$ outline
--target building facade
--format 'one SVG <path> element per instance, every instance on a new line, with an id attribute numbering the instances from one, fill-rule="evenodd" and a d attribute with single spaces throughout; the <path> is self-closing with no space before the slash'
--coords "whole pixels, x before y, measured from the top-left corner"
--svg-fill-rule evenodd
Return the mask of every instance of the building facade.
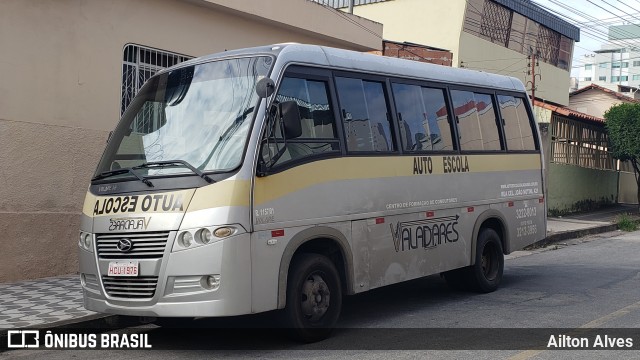
<path id="1" fill-rule="evenodd" d="M 583 58 L 579 73 L 580 87 L 584 87 L 591 83 L 617 91 L 622 90 L 619 88 L 634 88 L 625 92 L 635 92 L 640 85 L 640 26 L 631 24 L 627 25 L 610 26 L 608 30 L 608 43 L 602 45 L 601 49 L 597 50 L 590 54 L 585 54 Z"/>
<path id="2" fill-rule="evenodd" d="M 539 99 L 564 105 L 568 103 L 567 83 L 569 82 L 574 42 L 579 41 L 580 29 L 527 0 L 460 0 L 438 1 L 408 0 L 355 0 L 353 10 L 355 14 L 384 24 L 384 39 L 392 41 L 418 43 L 449 50 L 453 53 L 453 66 L 518 77 L 528 88 L 532 88 L 535 79 L 535 96 Z M 316 1 L 346 10 L 347 0 L 318 0 Z"/>
<path id="3" fill-rule="evenodd" d="M 78 225 L 85 192 L 108 137 L 134 93 L 156 71 L 192 57 L 238 48 L 285 42 L 311 43 L 362 51 L 382 50 L 382 24 L 333 10 L 307 0 L 71 0 L 65 1 L 3 0 L 0 4 L 0 155 L 0 282 L 77 272 Z"/>

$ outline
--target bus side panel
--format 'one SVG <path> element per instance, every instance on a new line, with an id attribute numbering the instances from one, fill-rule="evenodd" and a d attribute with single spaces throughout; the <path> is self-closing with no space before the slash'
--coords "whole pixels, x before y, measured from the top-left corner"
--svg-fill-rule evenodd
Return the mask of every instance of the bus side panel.
<path id="1" fill-rule="evenodd" d="M 470 236 L 473 218 L 465 213 L 461 213 L 459 208 L 431 212 L 418 212 L 357 221 L 354 221 L 354 235 L 357 227 L 367 237 L 359 239 L 354 238 L 354 243 L 363 243 L 368 244 L 370 256 L 369 276 L 371 289 L 440 272 L 469 265 Z"/>
<path id="2" fill-rule="evenodd" d="M 474 261 L 474 227 L 479 216 L 493 207 L 512 214 L 504 224 L 509 230 L 505 242 L 507 250 L 519 248 L 544 236 L 539 233 L 516 238 L 517 231 L 511 224 L 515 218 L 516 208 L 523 208 L 526 200 L 530 206 L 541 198 L 540 154 L 495 154 L 443 156 L 439 155 L 417 157 L 407 156 L 348 157 L 311 162 L 267 176 L 256 178 L 254 192 L 254 230 L 259 231 L 284 231 L 286 239 L 291 228 L 316 226 L 351 221 L 353 237 L 349 242 L 354 253 L 353 266 L 354 292 L 469 265 Z M 536 208 L 534 220 L 536 226 L 543 226 L 543 217 Z M 262 271 L 256 268 L 256 276 L 262 276 Z"/>

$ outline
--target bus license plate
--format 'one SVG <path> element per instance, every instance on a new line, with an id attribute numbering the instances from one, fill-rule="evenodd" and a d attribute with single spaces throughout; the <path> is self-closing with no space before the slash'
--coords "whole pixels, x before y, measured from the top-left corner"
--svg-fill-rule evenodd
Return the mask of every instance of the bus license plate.
<path id="1" fill-rule="evenodd" d="M 137 261 L 130 261 L 126 262 L 110 262 L 108 269 L 108 276 L 134 277 L 139 275 L 139 265 Z"/>

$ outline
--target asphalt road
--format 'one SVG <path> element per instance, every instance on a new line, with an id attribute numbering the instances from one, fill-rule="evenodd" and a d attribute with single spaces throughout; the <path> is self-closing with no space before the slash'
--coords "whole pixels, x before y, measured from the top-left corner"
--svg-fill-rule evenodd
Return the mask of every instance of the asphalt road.
<path id="1" fill-rule="evenodd" d="M 170 350 L 49 350 L 15 351 L 0 353 L 0 360 L 9 359 L 159 359 L 216 357 L 242 358 L 375 359 L 404 358 L 473 359 L 511 359 L 640 358 L 640 351 L 618 350 L 553 351 L 544 349 L 491 350 L 493 346 L 506 346 L 528 337 L 524 329 L 530 329 L 538 335 L 546 331 L 537 329 L 558 328 L 564 333 L 575 335 L 584 328 L 634 328 L 623 333 L 631 337 L 635 348 L 640 348 L 640 232 L 626 234 L 618 232 L 589 237 L 531 252 L 516 252 L 507 258 L 501 289 L 491 294 L 477 294 L 450 290 L 439 276 L 434 276 L 373 291 L 345 299 L 339 328 L 331 338 L 320 343 L 305 345 L 292 342 L 272 331 L 251 331 L 242 336 L 225 336 L 225 330 L 205 329 L 211 326 L 269 326 L 273 320 L 273 314 L 192 323 L 201 328 L 190 332 L 171 332 L 149 325 L 118 331 L 122 333 L 144 332 L 149 334 L 155 348 L 162 347 Z M 211 350 L 192 350 L 203 343 Z M 595 334 L 605 335 L 604 330 L 596 330 Z M 449 348 L 462 350 L 427 350 Z M 487 340 L 487 346 L 477 344 Z"/>

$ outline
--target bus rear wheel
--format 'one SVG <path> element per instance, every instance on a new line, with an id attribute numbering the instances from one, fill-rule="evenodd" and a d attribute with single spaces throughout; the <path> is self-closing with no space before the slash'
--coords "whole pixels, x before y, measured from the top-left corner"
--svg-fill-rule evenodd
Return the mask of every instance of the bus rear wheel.
<path id="1" fill-rule="evenodd" d="M 482 229 L 478 237 L 476 249 L 475 264 L 468 268 L 468 282 L 471 288 L 477 292 L 486 293 L 495 291 L 498 287 L 502 277 L 504 266 L 504 258 L 502 246 L 500 238 L 496 231 L 490 228 Z"/>
<path id="2" fill-rule="evenodd" d="M 285 325 L 294 339 L 303 342 L 316 342 L 328 337 L 336 323 L 340 314 L 342 302 L 342 289 L 338 272 L 335 266 L 327 257 L 317 254 L 300 254 L 294 258 L 290 267 L 287 285 L 287 293 L 286 306 L 283 314 Z"/>

